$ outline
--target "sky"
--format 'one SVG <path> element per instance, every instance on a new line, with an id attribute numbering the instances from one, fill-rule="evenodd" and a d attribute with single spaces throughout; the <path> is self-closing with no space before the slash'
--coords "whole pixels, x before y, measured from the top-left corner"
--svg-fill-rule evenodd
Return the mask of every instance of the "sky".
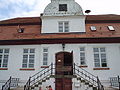
<path id="1" fill-rule="evenodd" d="M 40 13 L 43 13 L 44 9 L 51 1 L 49 0 L 0 0 L 0 20 L 11 19 L 11 18 L 24 17 L 33 17 L 40 16 Z M 120 0 L 75 0 L 82 8 L 85 13 L 85 10 L 91 10 L 91 13 L 89 15 L 110 14 L 116 14 L 120 15 Z"/>

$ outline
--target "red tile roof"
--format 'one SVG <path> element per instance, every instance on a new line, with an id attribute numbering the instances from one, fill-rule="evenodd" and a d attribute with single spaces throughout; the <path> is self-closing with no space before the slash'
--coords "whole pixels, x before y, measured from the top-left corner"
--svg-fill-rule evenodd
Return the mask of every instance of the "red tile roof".
<path id="1" fill-rule="evenodd" d="M 0 21 L 0 25 L 9 24 L 19 24 L 32 23 L 40 23 L 41 22 L 41 18 L 39 17 L 23 17 L 19 18 L 15 18 L 6 20 Z"/>

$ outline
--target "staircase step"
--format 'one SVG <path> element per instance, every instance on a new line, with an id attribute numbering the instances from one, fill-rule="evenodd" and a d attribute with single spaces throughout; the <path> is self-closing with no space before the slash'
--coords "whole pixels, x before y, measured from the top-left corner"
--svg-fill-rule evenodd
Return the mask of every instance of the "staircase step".
<path id="1" fill-rule="evenodd" d="M 93 87 L 93 90 L 97 90 L 97 87 Z"/>
<path id="2" fill-rule="evenodd" d="M 19 87 L 10 89 L 11 90 L 24 90 L 24 88 L 22 87 Z"/>

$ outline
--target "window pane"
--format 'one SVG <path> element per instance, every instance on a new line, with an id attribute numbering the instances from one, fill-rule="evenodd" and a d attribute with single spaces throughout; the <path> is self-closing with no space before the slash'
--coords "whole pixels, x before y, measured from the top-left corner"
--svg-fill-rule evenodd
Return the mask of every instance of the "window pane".
<path id="1" fill-rule="evenodd" d="M 29 55 L 29 58 L 34 58 L 34 55 Z"/>
<path id="2" fill-rule="evenodd" d="M 83 53 L 80 53 L 80 56 L 85 56 L 85 55 L 84 51 Z"/>
<path id="3" fill-rule="evenodd" d="M 3 53 L 3 49 L 0 49 L 0 53 Z"/>
<path id="4" fill-rule="evenodd" d="M 23 58 L 27 59 L 28 57 L 28 55 L 23 55 Z"/>
<path id="5" fill-rule="evenodd" d="M 101 53 L 102 52 L 105 52 L 105 48 L 100 48 Z"/>
<path id="6" fill-rule="evenodd" d="M 7 67 L 7 64 L 4 63 L 2 67 Z"/>
<path id="7" fill-rule="evenodd" d="M 44 47 L 43 52 L 48 52 L 48 50 L 49 49 L 45 48 Z"/>
<path id="8" fill-rule="evenodd" d="M 23 53 L 28 53 L 28 49 L 24 49 Z"/>
<path id="9" fill-rule="evenodd" d="M 102 63 L 102 67 L 107 67 L 107 63 Z"/>
<path id="10" fill-rule="evenodd" d="M 89 27 L 92 29 L 90 30 L 96 30 L 96 27 L 94 26 Z"/>
<path id="11" fill-rule="evenodd" d="M 30 53 L 35 53 L 35 49 L 30 49 Z"/>
<path id="12" fill-rule="evenodd" d="M 85 51 L 85 49 L 84 48 L 80 48 L 80 51 Z"/>
<path id="13" fill-rule="evenodd" d="M 34 59 L 29 59 L 29 63 L 34 63 Z"/>
<path id="14" fill-rule="evenodd" d="M 95 63 L 95 67 L 100 67 L 100 63 Z"/>
<path id="15" fill-rule="evenodd" d="M 23 59 L 23 63 L 26 63 L 27 65 L 28 59 Z"/>
<path id="16" fill-rule="evenodd" d="M 99 49 L 97 48 L 93 48 L 94 53 L 95 52 L 99 52 Z"/>
<path id="17" fill-rule="evenodd" d="M 34 64 L 29 64 L 29 68 L 34 68 Z"/>
<path id="18" fill-rule="evenodd" d="M 113 26 L 108 26 L 108 29 L 111 30 L 115 30 Z"/>
<path id="19" fill-rule="evenodd" d="M 5 49 L 4 52 L 5 53 L 9 53 L 9 49 Z"/>
<path id="20" fill-rule="evenodd" d="M 22 66 L 23 68 L 27 68 L 27 64 L 23 64 Z"/>

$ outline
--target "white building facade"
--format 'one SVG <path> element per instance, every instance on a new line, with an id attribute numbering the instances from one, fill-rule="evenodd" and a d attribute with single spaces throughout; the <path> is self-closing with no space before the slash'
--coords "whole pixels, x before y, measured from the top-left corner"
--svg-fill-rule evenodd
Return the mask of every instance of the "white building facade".
<path id="1" fill-rule="evenodd" d="M 109 39 L 105 37 L 97 35 L 92 37 L 89 36 L 89 32 L 87 32 L 86 23 L 86 15 L 84 15 L 81 7 L 73 0 L 51 0 L 51 3 L 45 8 L 44 12 L 40 18 L 42 19 L 41 36 L 41 37 L 45 35 L 44 39 L 40 39 L 40 43 L 38 38 L 33 38 L 36 39 L 36 43 L 32 43 L 11 45 L 0 45 L 0 86 L 2 89 L 2 85 L 8 80 L 10 76 L 20 79 L 19 84 L 19 85 L 23 87 L 26 83 L 29 78 L 30 77 L 35 74 L 44 69 L 46 69 L 50 67 L 48 66 L 52 63 L 59 66 L 62 65 L 67 67 L 65 71 L 60 70 L 60 71 L 55 68 L 57 68 L 55 65 L 54 74 L 57 75 L 58 73 L 62 73 L 63 77 L 65 75 L 69 75 L 68 73 L 72 73 L 71 75 L 75 74 L 73 69 L 75 69 L 73 65 L 70 69 L 72 68 L 73 72 L 69 70 L 66 63 L 69 63 L 70 65 L 75 63 L 75 64 L 87 71 L 96 76 L 98 76 L 102 83 L 105 87 L 109 87 L 110 85 L 109 78 L 115 76 L 120 75 L 119 65 L 120 61 L 120 48 L 119 35 L 118 37 L 117 35 L 115 39 Z M 76 78 L 73 77 L 69 79 L 64 77 L 56 78 L 50 78 L 50 79 L 42 83 L 42 85 L 38 85 L 38 87 L 33 89 L 33 90 L 42 88 L 42 90 L 45 90 L 46 86 L 52 85 L 53 90 L 60 90 L 59 87 L 65 87 L 61 89 L 64 90 L 69 87 L 71 87 L 70 90 L 94 90 L 93 87 L 90 87 L 81 81 L 77 81 L 78 77 Z M 62 58 L 58 56 L 65 53 L 72 53 L 72 62 L 67 59 L 66 60 L 68 61 L 61 61 Z M 60 83 L 62 84 L 59 84 L 59 80 L 63 80 Z M 51 35 L 50 38 L 46 37 L 50 35 Z M 66 84 L 66 86 L 61 86 L 59 85 L 63 85 Z M 58 35 L 58 34 L 62 34 L 63 36 Z M 99 35 L 104 35 L 103 33 Z M 119 41 L 114 41 L 116 39 Z M 109 40 L 113 40 L 113 41 L 114 42 L 110 41 Z M 102 38 L 102 42 L 101 39 L 98 38 Z M 27 39 L 25 39 L 26 41 L 27 43 Z M 63 64 L 59 64 L 62 62 Z M 94 39 L 97 38 L 96 40 Z M 103 41 L 106 40 L 105 42 Z M 67 85 L 68 82 L 68 87 Z M 65 59 L 65 55 L 64 58 Z"/>

